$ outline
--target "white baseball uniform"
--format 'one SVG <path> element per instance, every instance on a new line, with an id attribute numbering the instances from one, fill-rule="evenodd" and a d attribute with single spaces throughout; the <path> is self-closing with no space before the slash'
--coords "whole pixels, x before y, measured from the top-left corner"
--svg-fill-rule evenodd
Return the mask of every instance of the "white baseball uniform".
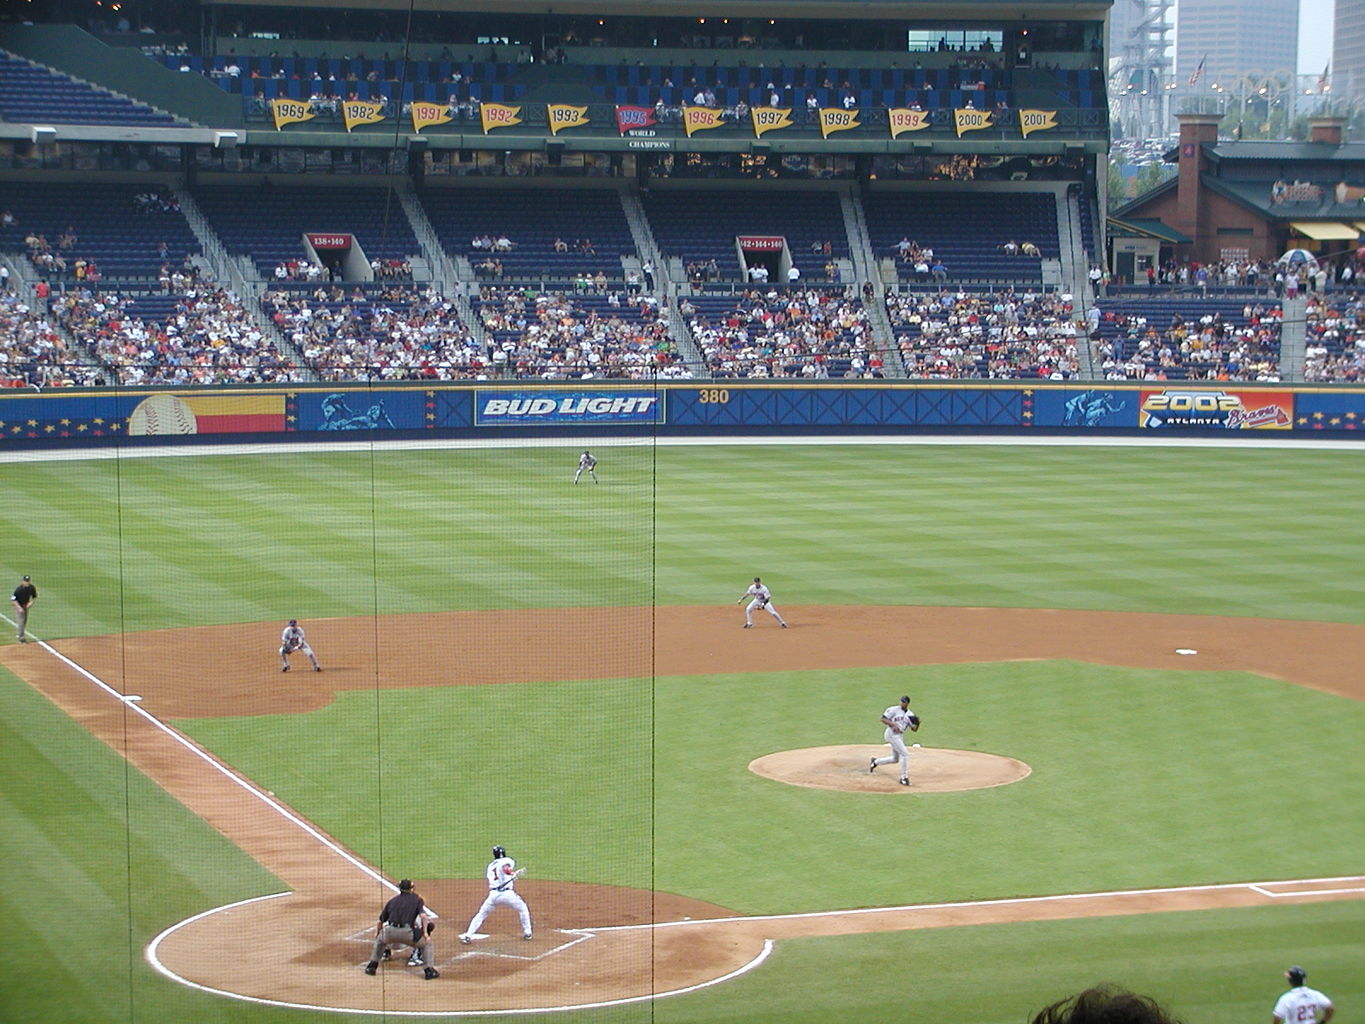
<path id="1" fill-rule="evenodd" d="M 588 472 L 594 483 L 598 483 L 595 473 L 595 467 L 598 460 L 585 450 L 580 457 L 578 467 L 575 473 L 573 482 L 576 484 L 584 471 Z"/>
<path id="2" fill-rule="evenodd" d="M 294 651 L 301 651 L 308 657 L 315 671 L 320 671 L 321 667 L 311 647 L 306 640 L 303 629 L 296 625 L 287 625 L 282 632 L 279 653 L 283 672 L 289 670 L 288 655 Z"/>
<path id="3" fill-rule="evenodd" d="M 909 783 L 909 757 L 904 738 L 905 731 L 912 728 L 914 715 L 908 707 L 903 708 L 898 704 L 886 709 L 882 716 L 882 721 L 887 723 L 884 736 L 892 751 L 891 755 L 871 760 L 871 769 L 881 765 L 901 763 L 901 781 Z"/>
<path id="4" fill-rule="evenodd" d="M 748 587 L 745 594 L 752 598 L 745 609 L 746 628 L 751 627 L 753 623 L 753 613 L 756 608 L 760 610 L 766 609 L 784 628 L 788 625 L 772 603 L 769 588 L 759 582 L 755 582 Z"/>
<path id="5" fill-rule="evenodd" d="M 488 895 L 462 935 L 462 940 L 476 933 L 484 921 L 495 908 L 502 905 L 515 909 L 519 916 L 524 938 L 532 938 L 532 924 L 529 910 L 524 900 L 514 889 L 517 874 L 514 860 L 506 856 L 492 860 L 486 868 L 486 874 L 489 890 Z"/>
<path id="6" fill-rule="evenodd" d="M 1314 1024 L 1321 1019 L 1320 1014 L 1333 1006 L 1332 1002 L 1322 993 L 1304 985 L 1300 985 L 1289 990 L 1279 997 L 1273 1010 L 1274 1019 L 1289 1024 Z"/>

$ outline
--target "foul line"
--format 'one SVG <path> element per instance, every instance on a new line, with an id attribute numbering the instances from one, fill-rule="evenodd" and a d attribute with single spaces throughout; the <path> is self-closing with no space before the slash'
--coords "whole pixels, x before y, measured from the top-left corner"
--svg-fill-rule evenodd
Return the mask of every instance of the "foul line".
<path id="1" fill-rule="evenodd" d="M 88 670 L 41 639 L 35 638 L 32 642 L 92 683 L 100 690 L 140 716 L 151 725 L 223 776 L 261 802 L 335 854 L 369 877 L 396 893 L 398 887 L 373 868 L 340 846 L 310 823 L 283 805 L 260 788 L 172 727 L 165 724 L 140 705 L 141 696 L 122 694 Z M 5 621 L 15 624 L 8 616 L 0 614 Z M 429 911 L 433 917 L 440 917 L 433 911 Z"/>
<path id="2" fill-rule="evenodd" d="M 808 920 L 835 917 L 848 917 L 878 914 L 1009 906 L 1186 893 L 1226 891 L 1247 889 L 1268 897 L 1323 895 L 1340 893 L 1365 892 L 1365 886 L 1333 889 L 1295 891 L 1278 893 L 1268 890 L 1264 887 L 1343 882 L 1365 882 L 1365 876 L 1341 876 L 1328 878 L 1229 883 L 1094 892 L 903 905 L 774 915 L 745 916 L 665 922 L 646 925 L 605 926 L 593 930 L 602 932 L 709 925 L 742 924 L 761 922 Z"/>

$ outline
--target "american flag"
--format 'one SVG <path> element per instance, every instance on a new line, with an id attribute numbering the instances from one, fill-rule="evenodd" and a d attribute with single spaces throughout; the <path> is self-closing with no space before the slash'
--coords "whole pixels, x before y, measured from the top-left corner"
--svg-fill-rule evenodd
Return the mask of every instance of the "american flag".
<path id="1" fill-rule="evenodd" d="M 1190 76 L 1188 84 L 1192 87 L 1195 86 L 1203 74 L 1207 55 L 1201 60 L 1196 68 Z"/>

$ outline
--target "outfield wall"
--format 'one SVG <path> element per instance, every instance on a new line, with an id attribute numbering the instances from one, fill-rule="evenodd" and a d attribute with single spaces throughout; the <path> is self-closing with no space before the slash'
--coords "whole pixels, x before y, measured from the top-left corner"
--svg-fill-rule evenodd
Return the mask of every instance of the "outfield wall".
<path id="1" fill-rule="evenodd" d="M 1202 433 L 1248 429 L 1285 435 L 1321 434 L 1339 438 L 1355 436 L 1365 418 L 1365 388 L 1314 388 L 1148 382 L 1085 385 L 1060 382 L 889 383 L 885 382 L 672 382 L 653 384 L 627 382 L 406 384 L 232 388 L 23 391 L 0 395 L 0 434 L 6 446 L 99 444 L 147 440 L 299 440 L 301 435 L 334 437 L 338 433 L 413 437 L 628 435 L 1004 432 Z"/>

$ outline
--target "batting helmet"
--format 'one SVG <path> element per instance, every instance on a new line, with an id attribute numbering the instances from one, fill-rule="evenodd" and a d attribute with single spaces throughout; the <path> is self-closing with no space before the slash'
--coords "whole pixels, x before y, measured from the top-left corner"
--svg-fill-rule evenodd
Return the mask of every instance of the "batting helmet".
<path id="1" fill-rule="evenodd" d="M 1304 984 L 1306 976 L 1306 970 L 1300 966 L 1291 966 L 1286 972 L 1286 977 L 1292 985 L 1297 986 Z"/>
<path id="2" fill-rule="evenodd" d="M 492 853 L 494 859 L 500 859 L 506 856 L 506 852 L 504 848 L 500 846 L 493 846 Z"/>

